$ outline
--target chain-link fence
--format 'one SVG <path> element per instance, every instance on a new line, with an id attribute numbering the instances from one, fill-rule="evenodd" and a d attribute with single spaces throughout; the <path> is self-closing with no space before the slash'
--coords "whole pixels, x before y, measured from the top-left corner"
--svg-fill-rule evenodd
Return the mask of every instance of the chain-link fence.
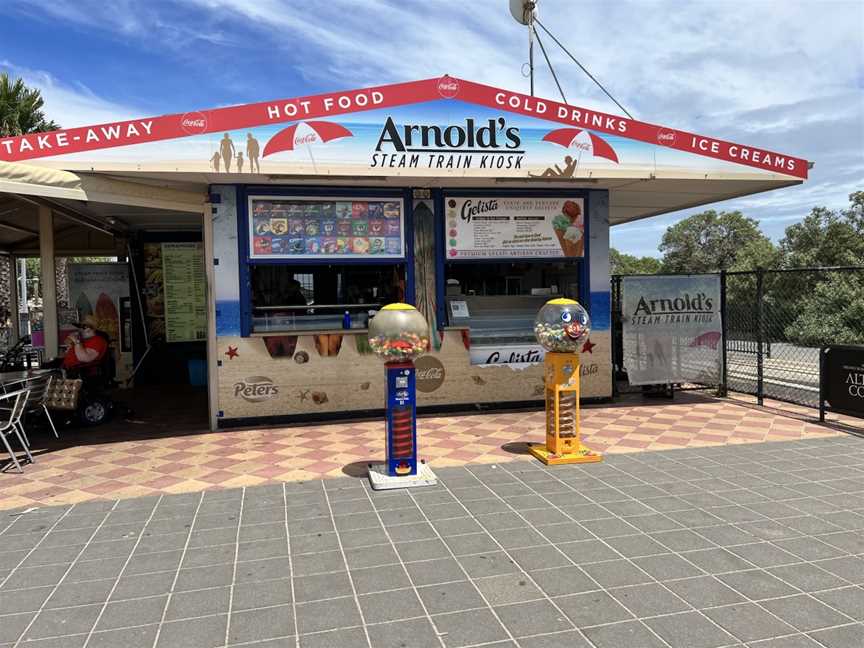
<path id="1" fill-rule="evenodd" d="M 726 306 L 726 383 L 729 390 L 755 395 L 761 401 L 766 398 L 817 407 L 819 402 L 819 347 L 828 344 L 864 344 L 864 267 L 846 267 L 842 268 L 813 268 L 782 270 L 758 270 L 750 272 L 729 272 L 725 274 Z"/>
<path id="2" fill-rule="evenodd" d="M 839 268 L 811 268 L 720 273 L 725 347 L 723 375 L 718 392 L 732 391 L 755 395 L 760 403 L 766 398 L 814 407 L 819 405 L 819 347 L 829 344 L 864 344 L 864 267 L 843 267 Z M 616 377 L 627 378 L 623 368 L 622 303 L 621 278 L 615 275 L 612 279 L 612 311 L 613 361 Z"/>

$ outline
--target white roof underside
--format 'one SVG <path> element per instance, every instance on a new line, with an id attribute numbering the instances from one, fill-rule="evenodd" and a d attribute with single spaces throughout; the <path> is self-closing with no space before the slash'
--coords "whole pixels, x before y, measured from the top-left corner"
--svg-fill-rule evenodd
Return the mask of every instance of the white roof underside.
<path id="1" fill-rule="evenodd" d="M 691 169 L 635 169 L 631 167 L 605 171 L 582 171 L 583 175 L 566 180 L 539 178 L 476 178 L 389 176 L 350 176 L 239 174 L 163 171 L 142 171 L 127 169 L 70 171 L 59 168 L 60 163 L 40 161 L 37 165 L 0 162 L 0 249 L 23 253 L 38 249 L 38 204 L 49 205 L 60 218 L 72 223 L 88 223 L 91 230 L 103 227 L 115 236 L 129 230 L 186 230 L 199 228 L 208 190 L 211 185 L 237 184 L 309 186 L 313 185 L 432 188 L 520 188 L 610 190 L 610 224 L 615 225 L 676 211 L 798 184 L 802 181 L 789 176 L 752 171 L 713 171 L 695 172 Z M 94 245 L 92 231 L 88 238 L 70 239 L 70 250 L 85 249 Z"/>

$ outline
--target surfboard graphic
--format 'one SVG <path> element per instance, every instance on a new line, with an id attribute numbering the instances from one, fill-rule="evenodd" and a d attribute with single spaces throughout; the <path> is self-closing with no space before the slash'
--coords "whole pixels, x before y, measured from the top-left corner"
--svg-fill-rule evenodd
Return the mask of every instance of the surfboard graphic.
<path id="1" fill-rule="evenodd" d="M 93 314 L 92 304 L 84 292 L 81 292 L 76 301 L 75 307 L 78 313 L 79 319 L 83 319 L 85 316 Z"/>
<path id="2" fill-rule="evenodd" d="M 112 298 L 105 293 L 100 293 L 96 303 L 95 311 L 93 314 L 97 320 L 98 328 L 107 333 L 111 338 L 112 343 L 117 343 L 119 340 L 119 314 L 116 306 Z"/>

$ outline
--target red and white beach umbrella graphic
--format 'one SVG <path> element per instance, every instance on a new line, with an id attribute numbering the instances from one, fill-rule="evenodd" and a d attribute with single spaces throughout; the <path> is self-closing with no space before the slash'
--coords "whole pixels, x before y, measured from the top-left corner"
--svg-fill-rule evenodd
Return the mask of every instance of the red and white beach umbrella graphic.
<path id="1" fill-rule="evenodd" d="M 566 148 L 570 147 L 576 137 L 586 131 L 590 140 L 594 157 L 601 157 L 617 163 L 619 162 L 617 155 L 611 145 L 600 137 L 589 131 L 577 128 L 564 128 L 551 131 L 544 136 L 541 140 L 555 143 Z"/>
<path id="2" fill-rule="evenodd" d="M 293 124 L 275 134 L 266 144 L 263 153 L 263 157 L 279 152 L 294 150 L 297 144 L 307 144 L 318 141 L 325 143 L 335 139 L 354 136 L 352 132 L 340 124 L 324 121 L 306 121 Z M 301 124 L 309 128 L 311 132 L 307 135 L 298 137 L 296 132 Z"/>

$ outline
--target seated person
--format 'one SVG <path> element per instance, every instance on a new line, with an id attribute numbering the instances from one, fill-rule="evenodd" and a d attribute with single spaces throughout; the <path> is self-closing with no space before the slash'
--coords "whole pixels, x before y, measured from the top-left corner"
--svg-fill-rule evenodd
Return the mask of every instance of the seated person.
<path id="1" fill-rule="evenodd" d="M 71 334 L 65 341 L 68 349 L 62 358 L 57 358 L 43 365 L 48 368 L 59 366 L 68 371 L 79 372 L 96 367 L 101 363 L 108 351 L 108 335 L 96 328 L 96 320 L 92 315 L 88 315 L 77 325 L 81 332 Z"/>

